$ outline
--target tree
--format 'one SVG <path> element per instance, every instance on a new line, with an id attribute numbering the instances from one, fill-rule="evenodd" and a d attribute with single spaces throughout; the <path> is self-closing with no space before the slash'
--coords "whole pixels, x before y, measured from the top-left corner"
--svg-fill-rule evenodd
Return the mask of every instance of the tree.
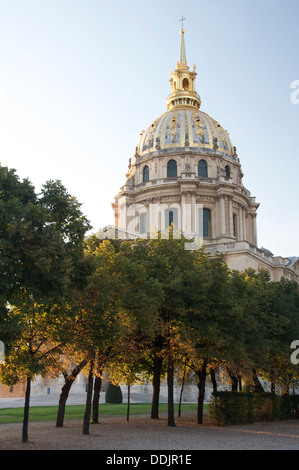
<path id="1" fill-rule="evenodd" d="M 138 356 L 141 367 L 145 372 L 145 374 L 153 376 L 153 399 L 151 415 L 152 419 L 158 417 L 159 390 L 163 364 L 163 350 L 165 341 L 161 331 L 159 308 L 162 296 L 164 295 L 160 280 L 152 271 L 152 259 L 149 253 L 150 248 L 149 241 L 140 239 L 133 242 L 134 243 L 116 240 L 113 243 L 118 253 L 117 262 L 117 270 L 119 274 L 118 283 L 118 291 L 123 313 L 124 313 L 123 323 L 126 328 L 125 336 L 126 346 L 126 350 L 134 350 L 134 357 Z"/>
<path id="2" fill-rule="evenodd" d="M 26 388 L 22 437 L 23 442 L 28 442 L 28 425 L 30 398 L 31 382 L 37 374 L 43 375 L 47 374 L 51 362 L 51 357 L 60 353 L 60 344 L 55 337 L 57 332 L 57 326 L 51 308 L 47 308 L 43 305 L 36 303 L 33 298 L 23 293 L 22 299 L 19 303 L 19 308 L 14 307 L 10 308 L 5 320 L 7 322 L 17 319 L 19 330 L 19 334 L 17 340 L 13 342 L 13 347 L 5 358 L 5 362 L 1 369 L 1 375 L 2 381 L 8 385 L 12 385 L 21 380 L 26 381 Z"/>
<path id="3" fill-rule="evenodd" d="M 209 367 L 214 367 L 217 362 L 227 360 L 235 346 L 233 346 L 232 334 L 235 317 L 229 285 L 229 273 L 226 263 L 221 255 L 211 256 L 201 249 L 194 253 L 192 266 L 185 278 L 185 313 L 180 326 L 181 337 L 185 345 L 185 352 L 188 364 L 198 377 L 198 394 L 197 423 L 201 425 L 203 416 L 203 408 L 206 378 Z"/>
<path id="4" fill-rule="evenodd" d="M 70 390 L 74 382 L 77 377 L 82 371 L 88 362 L 85 356 L 80 362 L 80 360 L 75 363 L 67 356 L 65 347 L 63 347 L 61 353 L 58 359 L 59 365 L 59 370 L 62 374 L 64 378 L 65 382 L 62 388 L 59 400 L 57 416 L 56 423 L 56 427 L 63 427 L 66 403 L 69 395 Z M 79 357 L 74 351 L 73 354 L 74 358 Z"/>
<path id="5" fill-rule="evenodd" d="M 290 385 L 297 386 L 298 382 L 298 366 L 291 363 L 290 358 L 290 345 L 294 339 L 298 337 L 299 331 L 299 288 L 297 282 L 282 277 L 279 282 L 271 282 L 269 287 L 271 294 L 271 300 L 269 308 L 269 313 L 266 319 L 266 327 L 269 339 L 269 349 L 268 354 L 262 368 L 262 375 L 269 380 L 271 384 L 271 392 L 275 392 L 276 385 L 280 385 L 281 389 L 288 394 Z"/>
<path id="6" fill-rule="evenodd" d="M 5 167 L 0 167 L 0 218 L 1 288 L 1 296 L 2 314 L 7 302 L 14 303 L 14 294 L 18 295 L 18 290 L 22 287 L 37 300 L 43 298 L 59 299 L 69 285 L 82 276 L 81 263 L 83 252 L 84 237 L 90 226 L 86 218 L 82 215 L 78 201 L 68 193 L 60 181 L 48 181 L 43 187 L 39 195 L 35 194 L 35 189 L 28 180 L 20 181 L 13 170 L 9 170 Z"/>
<path id="7" fill-rule="evenodd" d="M 153 346 L 160 345 L 160 349 L 156 354 L 156 358 L 166 359 L 167 365 L 168 405 L 168 426 L 175 426 L 173 390 L 174 384 L 174 368 L 179 339 L 178 334 L 178 325 L 181 325 L 186 306 L 186 280 L 188 277 L 188 273 L 192 268 L 193 252 L 185 249 L 185 240 L 173 238 L 171 228 L 169 240 L 162 239 L 159 235 L 156 239 L 150 240 L 148 247 L 148 259 L 150 262 L 148 266 L 148 272 L 150 276 L 158 280 L 162 289 L 162 293 L 156 314 L 158 320 L 153 343 Z"/>
<path id="8" fill-rule="evenodd" d="M 116 294 L 117 288 L 115 265 L 115 251 L 112 245 L 109 241 L 98 242 L 92 237 L 86 244 L 85 256 L 94 267 L 87 279 L 85 286 L 78 289 L 74 289 L 72 294 L 74 307 L 76 314 L 73 324 L 72 335 L 72 346 L 85 357 L 89 368 L 88 375 L 88 383 L 86 404 L 83 425 L 83 434 L 89 434 L 89 426 L 91 414 L 92 392 L 94 380 L 94 376 L 98 374 L 104 368 L 106 360 L 118 339 L 120 329 L 119 300 Z"/>
<path id="9" fill-rule="evenodd" d="M 25 372 L 27 383 L 26 402 L 24 417 L 23 440 L 28 440 L 28 415 L 31 378 L 39 371 L 43 373 L 45 365 L 44 359 L 50 355 L 57 334 L 63 335 L 64 316 L 71 314 L 66 307 L 66 298 L 71 287 L 82 283 L 86 274 L 82 265 L 84 237 L 86 232 L 90 227 L 87 220 L 80 211 L 80 205 L 75 198 L 69 195 L 60 181 L 49 181 L 43 187 L 40 195 L 35 194 L 34 188 L 28 180 L 20 181 L 15 172 L 4 167 L 0 167 L 0 211 L 1 223 L 0 234 L 1 276 L 0 337 L 5 342 L 7 357 L 7 365 L 2 368 L 2 379 L 8 381 L 23 377 Z M 36 311 L 43 313 L 39 319 L 36 315 Z M 34 324 L 34 337 L 30 336 Z"/>
<path id="10" fill-rule="evenodd" d="M 248 385 L 258 392 L 263 390 L 260 382 L 258 376 L 266 362 L 269 355 L 269 351 L 271 340 L 271 333 L 269 329 L 271 323 L 270 319 L 271 301 L 271 286 L 269 273 L 264 270 L 257 272 L 249 268 L 243 272 L 233 271 L 231 274 L 230 284 L 235 301 L 238 305 L 240 322 L 233 336 L 237 338 L 242 345 L 238 349 L 238 354 L 227 363 L 229 373 L 233 382 L 237 385 L 238 379 L 237 375 L 243 375 Z"/>

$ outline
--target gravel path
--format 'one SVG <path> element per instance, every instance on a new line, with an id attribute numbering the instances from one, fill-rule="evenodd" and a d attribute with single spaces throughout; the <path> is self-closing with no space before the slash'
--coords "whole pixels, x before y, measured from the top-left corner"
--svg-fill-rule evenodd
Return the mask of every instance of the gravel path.
<path id="1" fill-rule="evenodd" d="M 248 425 L 223 427 L 215 427 L 206 422 L 202 425 L 197 425 L 195 421 L 194 412 L 185 412 L 181 418 L 176 418 L 176 427 L 167 427 L 167 416 L 162 414 L 159 420 L 151 420 L 148 416 L 140 415 L 132 416 L 128 424 L 124 417 L 111 417 L 101 419 L 99 424 L 90 426 L 90 435 L 82 435 L 82 421 L 76 420 L 66 420 L 64 428 L 55 428 L 55 421 L 29 422 L 29 443 L 21 443 L 22 424 L 0 424 L 0 450 L 93 450 L 156 450 L 174 450 L 178 452 L 185 450 L 299 450 L 299 420 L 292 420 L 274 423 L 257 423 Z"/>

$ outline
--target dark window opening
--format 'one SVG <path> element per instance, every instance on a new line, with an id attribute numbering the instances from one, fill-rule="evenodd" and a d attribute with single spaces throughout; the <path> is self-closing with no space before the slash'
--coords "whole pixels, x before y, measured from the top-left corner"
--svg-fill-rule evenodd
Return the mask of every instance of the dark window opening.
<path id="1" fill-rule="evenodd" d="M 203 211 L 203 237 L 206 238 L 210 238 L 211 236 L 211 211 L 208 209 L 204 208 Z"/>
<path id="2" fill-rule="evenodd" d="M 172 225 L 177 228 L 178 226 L 178 209 L 167 209 L 165 213 L 165 224 L 166 228 L 171 227 Z"/>
<path id="3" fill-rule="evenodd" d="M 198 163 L 198 176 L 201 177 L 207 177 L 208 175 L 207 168 L 207 164 L 205 160 L 200 160 Z"/>
<path id="4" fill-rule="evenodd" d="M 237 237 L 237 215 L 235 214 L 233 214 L 233 233 L 234 237 L 238 238 Z"/>
<path id="5" fill-rule="evenodd" d="M 184 78 L 183 81 L 183 89 L 186 91 L 190 90 L 189 89 L 189 80 L 186 78 Z"/>
<path id="6" fill-rule="evenodd" d="M 149 167 L 147 166 L 145 166 L 143 170 L 143 182 L 148 182 L 149 180 Z"/>
<path id="7" fill-rule="evenodd" d="M 177 164 L 175 160 L 170 160 L 167 165 L 167 177 L 177 177 Z"/>

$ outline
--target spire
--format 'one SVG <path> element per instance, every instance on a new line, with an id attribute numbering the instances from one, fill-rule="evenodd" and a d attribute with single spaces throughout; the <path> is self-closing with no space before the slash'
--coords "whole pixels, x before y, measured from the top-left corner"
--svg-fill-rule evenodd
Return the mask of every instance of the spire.
<path id="1" fill-rule="evenodd" d="M 180 31 L 181 35 L 180 54 L 180 59 L 177 63 L 177 68 L 172 72 L 170 81 L 171 85 L 171 94 L 167 97 L 166 104 L 168 110 L 184 106 L 192 107 L 198 109 L 200 108 L 201 102 L 200 96 L 197 94 L 195 86 L 196 72 L 196 66 L 193 67 L 193 71 L 190 70 L 187 64 L 186 54 L 183 25 L 184 17 L 179 20 L 183 23 Z"/>
<path id="2" fill-rule="evenodd" d="M 185 19 L 183 16 L 181 16 L 183 17 L 179 20 L 182 21 L 182 27 L 180 33 L 181 33 L 181 37 L 180 54 L 180 59 L 179 64 L 182 65 L 187 65 L 186 52 L 185 47 L 184 32 L 185 32 L 183 28 L 183 22 Z"/>

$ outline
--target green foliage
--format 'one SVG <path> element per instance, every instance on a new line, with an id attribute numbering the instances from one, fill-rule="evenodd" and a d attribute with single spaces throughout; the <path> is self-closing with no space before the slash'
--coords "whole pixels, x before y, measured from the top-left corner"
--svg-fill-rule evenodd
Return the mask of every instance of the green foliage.
<path id="1" fill-rule="evenodd" d="M 255 393 L 233 392 L 224 391 L 226 392 L 218 392 L 214 394 L 209 405 L 209 416 L 211 421 L 220 426 L 243 424 L 260 421 L 274 421 L 296 417 L 298 414 L 297 410 L 299 406 L 299 396 L 293 395 L 278 396 L 274 394 L 266 393 Z"/>
<path id="2" fill-rule="evenodd" d="M 299 417 L 299 395 L 292 395 L 286 394 L 281 396 L 281 418 L 284 419 L 296 418 L 297 420 Z"/>
<path id="3" fill-rule="evenodd" d="M 0 282 L 1 302 L 2 306 L 9 302 L 15 304 L 17 301 L 19 289 L 24 288 L 37 299 L 53 298 L 57 300 L 66 292 L 66 288 L 75 280 L 83 254 L 84 235 L 90 227 L 88 222 L 80 211 L 80 205 L 74 197 L 70 196 L 59 181 L 49 181 L 44 185 L 40 194 L 36 194 L 33 185 L 27 180 L 20 181 L 14 170 L 0 166 L 0 242 L 1 264 Z"/>
<path id="4" fill-rule="evenodd" d="M 90 225 L 80 211 L 80 204 L 70 195 L 59 181 L 49 181 L 44 185 L 40 194 L 36 194 L 33 186 L 28 180 L 20 181 L 14 170 L 0 166 L 0 247 L 1 261 L 0 284 L 0 338 L 5 344 L 5 364 L 0 367 L 1 378 L 8 384 L 27 377 L 33 378 L 36 374 L 44 374 L 50 367 L 50 357 L 58 353 L 60 343 L 69 339 L 69 328 L 64 328 L 70 317 L 70 310 L 65 301 L 71 297 L 71 290 L 77 283 L 77 279 L 82 277 L 84 236 Z"/>
<path id="5" fill-rule="evenodd" d="M 21 181 L 13 170 L 0 166 L 0 339 L 5 342 L 6 364 L 0 367 L 3 381 L 11 384 L 26 377 L 50 373 L 54 363 L 57 372 L 64 368 L 59 358 L 63 350 L 74 364 L 84 359 L 94 366 L 93 374 L 109 369 L 111 380 L 132 385 L 142 376 L 152 377 L 156 384 L 165 375 L 168 363 L 180 369 L 180 362 L 185 362 L 203 382 L 210 368 L 229 371 L 231 379 L 240 378 L 249 383 L 259 375 L 286 390 L 298 383 L 298 367 L 290 362 L 290 343 L 299 336 L 299 290 L 297 282 L 282 278 L 278 283 L 271 282 L 268 271 L 248 269 L 244 272 L 230 272 L 222 256 L 208 254 L 203 250 L 185 250 L 185 241 L 171 236 L 167 241 L 158 234 L 156 239 L 128 241 L 118 240 L 100 240 L 96 235 L 84 240 L 89 224 L 82 214 L 78 201 L 68 193 L 60 181 L 47 181 L 38 195 L 29 180 Z M 297 410 L 297 403 L 285 399 L 242 394 L 214 399 L 211 406 L 217 421 L 228 423 L 275 418 L 280 414 L 288 416 Z M 203 362 L 206 369 L 202 375 Z"/>
<path id="6" fill-rule="evenodd" d="M 113 403 L 118 404 L 122 403 L 123 398 L 122 396 L 122 392 L 120 386 L 114 384 L 110 382 L 107 387 L 105 397 L 105 402 L 108 403 Z"/>

